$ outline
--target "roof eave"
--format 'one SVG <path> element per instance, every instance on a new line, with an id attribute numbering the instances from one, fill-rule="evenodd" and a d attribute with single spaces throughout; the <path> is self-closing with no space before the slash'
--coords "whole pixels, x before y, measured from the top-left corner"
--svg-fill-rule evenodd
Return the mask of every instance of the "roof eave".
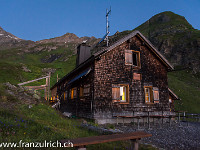
<path id="1" fill-rule="evenodd" d="M 90 57 L 85 61 L 78 66 L 66 75 L 53 85 L 50 89 L 51 90 L 55 87 L 62 81 L 64 80 L 72 74 L 79 69 L 83 67 L 90 62 L 94 60 L 94 56 L 93 55 Z"/>
<path id="2" fill-rule="evenodd" d="M 168 90 L 171 94 L 172 95 L 177 99 L 175 100 L 181 100 L 169 87 Z"/>
<path id="3" fill-rule="evenodd" d="M 174 70 L 174 68 L 164 56 L 153 46 L 151 42 L 147 39 L 138 31 L 137 30 L 138 33 L 137 34 L 145 41 L 148 46 L 152 48 L 153 51 L 157 54 L 159 55 L 156 55 L 160 58 L 167 67 L 168 69 L 168 71 Z"/>

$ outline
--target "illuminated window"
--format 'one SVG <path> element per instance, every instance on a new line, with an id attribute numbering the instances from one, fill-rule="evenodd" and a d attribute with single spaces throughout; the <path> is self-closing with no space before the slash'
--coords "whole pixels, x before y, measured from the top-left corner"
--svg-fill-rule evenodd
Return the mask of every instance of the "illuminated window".
<path id="1" fill-rule="evenodd" d="M 128 85 L 124 84 L 120 84 L 118 85 L 113 85 L 112 90 L 112 96 L 113 102 L 128 102 L 129 100 L 129 96 L 128 98 L 129 93 L 129 89 Z"/>
<path id="2" fill-rule="evenodd" d="M 70 90 L 70 95 L 71 99 L 73 99 L 77 97 L 77 87 L 76 89 L 75 87 Z"/>
<path id="3" fill-rule="evenodd" d="M 74 88 L 70 89 L 70 96 L 72 100 L 73 98 L 73 89 Z"/>
<path id="4" fill-rule="evenodd" d="M 125 64 L 128 65 L 132 65 L 138 67 L 140 67 L 140 52 L 139 51 L 129 50 L 125 50 Z"/>
<path id="5" fill-rule="evenodd" d="M 157 87 L 147 86 L 144 87 L 145 95 L 145 102 L 148 103 L 159 103 L 159 91 Z"/>
<path id="6" fill-rule="evenodd" d="M 152 91 L 152 87 L 150 86 L 146 86 L 144 87 L 145 95 L 145 102 L 148 103 L 152 103 L 153 101 L 152 93 L 153 95 Z"/>

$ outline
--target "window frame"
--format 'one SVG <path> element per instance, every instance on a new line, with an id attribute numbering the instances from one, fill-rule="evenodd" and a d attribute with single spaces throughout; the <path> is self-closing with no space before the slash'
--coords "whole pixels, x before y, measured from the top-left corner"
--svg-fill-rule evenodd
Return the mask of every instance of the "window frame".
<path id="1" fill-rule="evenodd" d="M 64 93 L 64 100 L 67 100 L 68 94 L 68 93 L 67 89 Z"/>
<path id="2" fill-rule="evenodd" d="M 111 89 L 112 93 L 112 102 L 114 103 L 125 104 L 129 104 L 129 99 L 130 101 L 129 95 L 130 91 L 129 90 L 129 84 L 113 84 L 112 87 L 112 91 Z M 121 87 L 124 86 L 126 87 L 126 101 L 122 102 L 124 101 L 120 100 L 120 92 L 119 95 L 119 99 L 113 99 L 113 88 L 119 88 L 119 93 L 120 91 L 120 87 Z"/>
<path id="3" fill-rule="evenodd" d="M 134 50 L 125 50 L 125 65 L 130 65 L 134 67 L 135 68 L 136 68 L 140 69 L 141 67 L 140 53 L 140 51 Z M 132 63 L 127 63 L 127 58 L 126 53 L 131 53 L 132 61 Z M 137 59 L 137 65 L 133 65 L 133 53 L 136 53 Z"/>
<path id="4" fill-rule="evenodd" d="M 154 102 L 153 97 L 153 87 L 151 86 L 144 86 L 144 91 L 145 103 L 148 104 L 154 104 L 154 103 L 153 100 Z M 147 101 L 146 98 L 146 88 L 150 89 L 149 90 L 149 96 L 148 96 L 150 99 L 150 101 Z"/>
<path id="5" fill-rule="evenodd" d="M 160 99 L 159 88 L 158 87 L 148 86 L 144 86 L 144 90 L 145 102 L 147 104 L 153 104 L 160 103 Z M 150 94 L 150 102 L 148 101 L 147 103 L 146 98 L 146 88 L 147 88 L 151 91 L 149 92 Z M 155 92 L 159 92 L 157 94 L 158 99 L 155 99 Z"/>
<path id="6" fill-rule="evenodd" d="M 82 86 L 80 86 L 79 91 L 79 97 L 82 98 L 84 97 L 84 93 L 83 90 L 84 92 L 84 87 Z"/>
<path id="7" fill-rule="evenodd" d="M 91 86 L 90 84 L 85 84 L 83 87 L 83 96 L 85 97 L 90 96 L 90 92 L 91 88 L 90 90 Z"/>
<path id="8" fill-rule="evenodd" d="M 77 87 L 74 87 L 70 89 L 70 99 L 73 100 L 71 99 L 76 99 L 77 97 Z M 75 93 L 75 91 L 76 91 L 76 92 Z"/>

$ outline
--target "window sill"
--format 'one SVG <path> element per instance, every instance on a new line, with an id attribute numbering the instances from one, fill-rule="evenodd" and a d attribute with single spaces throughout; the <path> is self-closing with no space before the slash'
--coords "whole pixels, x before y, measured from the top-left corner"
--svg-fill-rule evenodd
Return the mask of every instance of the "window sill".
<path id="1" fill-rule="evenodd" d="M 113 103 L 125 104 L 129 104 L 129 102 L 122 102 L 119 100 L 112 100 Z"/>
<path id="2" fill-rule="evenodd" d="M 145 104 L 152 105 L 156 103 L 150 102 L 146 102 Z"/>
<path id="3" fill-rule="evenodd" d="M 119 100 L 112 100 L 113 103 L 119 103 L 121 101 Z"/>
<path id="4" fill-rule="evenodd" d="M 129 104 L 129 102 L 119 102 L 119 104 Z"/>
<path id="5" fill-rule="evenodd" d="M 125 62 L 125 65 L 129 66 L 133 66 L 133 69 L 141 69 L 141 66 L 136 66 L 132 64 L 126 64 Z"/>

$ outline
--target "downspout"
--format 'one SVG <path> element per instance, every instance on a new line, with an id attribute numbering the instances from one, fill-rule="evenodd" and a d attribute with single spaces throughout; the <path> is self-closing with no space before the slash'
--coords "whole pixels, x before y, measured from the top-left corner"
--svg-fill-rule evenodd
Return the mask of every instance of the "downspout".
<path id="1" fill-rule="evenodd" d="M 94 96 L 94 76 L 95 78 L 94 73 L 96 72 L 93 72 L 93 84 L 92 82 L 93 85 L 92 90 L 92 94 L 91 107 L 91 118 L 94 118 L 93 110 L 93 106 Z M 95 71 L 94 67 L 93 70 L 94 71 Z M 95 64 L 95 63 L 94 62 L 94 64 Z"/>

